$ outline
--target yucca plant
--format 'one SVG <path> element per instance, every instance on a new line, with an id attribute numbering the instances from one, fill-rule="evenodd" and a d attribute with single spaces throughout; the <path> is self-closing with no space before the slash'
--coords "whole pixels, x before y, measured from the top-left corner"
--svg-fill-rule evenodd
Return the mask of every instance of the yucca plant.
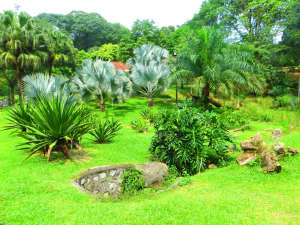
<path id="1" fill-rule="evenodd" d="M 119 121 L 112 119 L 110 120 L 100 121 L 96 123 L 95 127 L 90 132 L 90 134 L 94 137 L 96 142 L 101 144 L 111 142 L 112 138 L 114 138 L 117 134 L 117 132 L 121 129 L 121 125 Z"/>
<path id="2" fill-rule="evenodd" d="M 22 110 L 14 108 L 10 113 L 9 118 L 10 123 L 5 129 L 12 129 L 16 132 L 18 136 L 24 138 L 26 141 L 20 144 L 20 149 L 29 151 L 29 155 L 26 159 L 39 152 L 46 153 L 49 161 L 52 150 L 59 151 L 63 153 L 65 157 L 70 158 L 69 148 L 73 146 L 79 146 L 79 139 L 91 130 L 90 113 L 85 107 L 79 106 L 69 98 L 59 94 L 56 96 L 52 95 L 48 96 L 42 95 L 37 97 L 31 102 L 31 106 L 26 108 L 22 106 Z M 25 128 L 21 130 L 17 128 Z M 24 114 L 19 113 L 24 111 Z"/>

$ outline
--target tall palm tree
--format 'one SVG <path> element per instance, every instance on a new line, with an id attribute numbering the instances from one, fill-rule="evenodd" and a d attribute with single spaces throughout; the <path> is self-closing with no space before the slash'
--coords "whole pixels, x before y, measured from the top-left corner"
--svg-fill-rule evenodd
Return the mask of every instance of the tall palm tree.
<path id="1" fill-rule="evenodd" d="M 131 78 L 135 87 L 137 91 L 144 95 L 148 97 L 148 107 L 153 107 L 153 97 L 161 92 L 166 91 L 169 86 L 170 82 L 170 70 L 166 62 L 169 56 L 168 51 L 158 46 L 144 45 L 143 46 L 134 50 L 135 57 L 129 60 L 129 64 L 132 68 Z"/>
<path id="2" fill-rule="evenodd" d="M 6 68 L 10 68 L 14 70 L 15 74 L 15 78 L 17 82 L 19 98 L 21 103 L 23 99 L 23 89 L 22 85 L 23 81 L 23 77 L 26 69 L 33 70 L 39 67 L 45 57 L 45 52 L 40 51 L 38 43 L 39 37 L 37 33 L 36 25 L 33 20 L 28 14 L 24 13 L 16 14 L 11 11 L 6 11 L 3 15 L 3 24 L 4 24 L 2 32 L 0 36 L 2 48 L 3 51 L 0 56 L 0 64 Z"/>
<path id="3" fill-rule="evenodd" d="M 83 65 L 77 76 L 74 80 L 74 82 L 81 94 L 83 98 L 87 98 L 94 97 L 100 106 L 100 109 L 103 113 L 105 110 L 105 102 L 108 100 L 114 101 L 112 100 L 116 99 L 120 101 L 124 101 L 130 94 L 132 89 L 131 81 L 125 74 L 123 71 L 115 69 L 114 65 L 109 62 L 104 61 L 100 60 L 93 61 L 88 59 L 83 62 Z"/>
<path id="4" fill-rule="evenodd" d="M 45 51 L 47 52 L 47 57 L 48 71 L 49 75 L 51 75 L 53 66 L 58 65 L 60 65 L 72 63 L 76 52 L 72 42 L 67 36 L 60 32 L 56 31 L 52 29 L 46 29 L 43 33 L 42 38 L 41 38 L 43 42 L 45 47 Z"/>
<path id="5" fill-rule="evenodd" d="M 202 97 L 204 103 L 206 106 L 209 102 L 217 106 L 221 105 L 210 97 L 210 93 L 222 87 L 224 87 L 229 90 L 240 89 L 242 88 L 256 92 L 261 91 L 261 80 L 259 76 L 259 68 L 255 62 L 254 57 L 244 48 L 238 47 L 238 45 L 229 45 L 224 40 L 224 35 L 221 30 L 215 27 L 204 27 L 199 30 L 193 30 L 187 38 L 185 45 L 179 54 L 178 68 L 185 69 L 191 71 L 198 82 L 201 92 L 200 97 L 197 93 L 196 97 L 192 94 L 194 98 L 198 99 Z"/>

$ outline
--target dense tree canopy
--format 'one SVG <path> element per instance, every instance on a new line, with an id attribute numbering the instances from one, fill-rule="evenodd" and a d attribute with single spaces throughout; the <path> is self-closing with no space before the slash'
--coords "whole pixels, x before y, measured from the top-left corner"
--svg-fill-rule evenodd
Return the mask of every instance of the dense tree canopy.
<path id="1" fill-rule="evenodd" d="M 118 43 L 124 34 L 129 33 L 129 30 L 123 26 L 119 24 L 113 24 L 108 22 L 100 15 L 96 13 L 87 13 L 79 11 L 74 11 L 66 15 L 48 14 L 41 14 L 37 17 L 42 20 L 53 24 L 57 27 L 62 31 L 66 33 L 73 39 L 75 47 L 79 49 L 87 50 L 92 47 L 96 46 L 100 46 L 106 43 Z"/>

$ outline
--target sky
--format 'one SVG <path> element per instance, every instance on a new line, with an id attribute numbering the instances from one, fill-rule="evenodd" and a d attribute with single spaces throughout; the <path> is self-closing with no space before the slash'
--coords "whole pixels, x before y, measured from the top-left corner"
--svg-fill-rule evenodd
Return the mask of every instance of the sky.
<path id="1" fill-rule="evenodd" d="M 7 10 L 14 10 L 18 4 L 20 7 L 19 11 L 24 11 L 28 13 L 32 16 L 35 16 L 43 12 L 59 14 L 66 14 L 74 10 L 79 11 L 92 12 L 96 12 L 105 18 L 108 22 L 119 23 L 129 28 L 132 26 L 134 21 L 138 19 L 151 19 L 155 21 L 156 25 L 160 27 L 172 25 L 174 26 L 181 25 L 193 17 L 193 15 L 199 11 L 201 4 L 204 0 L 0 0 L 0 12 Z"/>

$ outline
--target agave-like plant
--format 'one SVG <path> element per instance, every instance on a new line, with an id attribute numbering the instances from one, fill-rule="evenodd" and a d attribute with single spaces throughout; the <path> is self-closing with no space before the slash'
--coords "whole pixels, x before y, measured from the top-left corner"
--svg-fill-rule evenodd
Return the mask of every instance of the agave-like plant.
<path id="1" fill-rule="evenodd" d="M 78 106 L 75 101 L 70 101 L 70 97 L 59 94 L 56 96 L 52 95 L 48 96 L 42 95 L 36 96 L 34 100 L 30 102 L 31 106 L 26 108 L 22 106 L 20 109 L 14 109 L 10 112 L 9 117 L 10 124 L 5 129 L 13 129 L 19 137 L 25 138 L 25 142 L 20 145 L 22 150 L 28 150 L 29 152 L 28 158 L 34 154 L 40 152 L 47 153 L 48 161 L 53 150 L 62 152 L 67 158 L 70 158 L 69 148 L 73 146 L 79 146 L 79 139 L 85 134 L 89 132 L 91 128 L 90 113 L 84 106 Z M 21 112 L 25 111 L 27 113 L 15 113 L 20 111 Z M 23 114 L 25 115 L 23 119 Z"/>
<path id="2" fill-rule="evenodd" d="M 88 59 L 83 62 L 83 66 L 74 80 L 74 83 L 83 98 L 87 99 L 93 96 L 100 105 L 100 109 L 103 113 L 105 110 L 105 102 L 108 100 L 114 101 L 116 99 L 120 101 L 124 101 L 131 93 L 132 89 L 132 85 L 130 80 L 122 70 L 116 70 L 114 66 L 109 62 L 104 61 L 100 60 L 93 61 Z"/>
<path id="3" fill-rule="evenodd" d="M 119 130 L 121 129 L 121 125 L 119 121 L 115 120 L 111 119 L 113 120 L 98 121 L 94 127 L 91 131 L 90 134 L 94 137 L 96 142 L 101 144 L 102 143 L 106 143 L 111 142 L 112 138 L 114 138 Z"/>

